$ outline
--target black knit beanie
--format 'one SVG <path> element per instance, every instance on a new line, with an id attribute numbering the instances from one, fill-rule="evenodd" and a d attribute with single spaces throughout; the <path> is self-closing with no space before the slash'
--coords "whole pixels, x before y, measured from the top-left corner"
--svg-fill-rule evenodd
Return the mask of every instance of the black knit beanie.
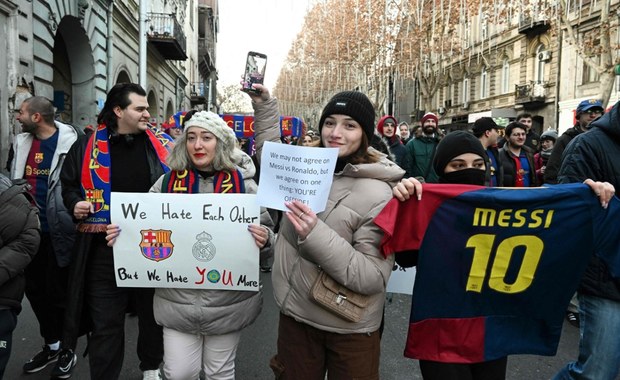
<path id="1" fill-rule="evenodd" d="M 441 176 L 449 162 L 454 158 L 462 154 L 469 153 L 474 153 L 485 159 L 486 152 L 480 141 L 474 136 L 471 133 L 463 131 L 454 131 L 449 133 L 441 140 L 437 146 L 433 162 L 433 166 L 436 173 Z"/>
<path id="2" fill-rule="evenodd" d="M 344 91 L 333 96 L 324 108 L 319 123 L 319 131 L 321 131 L 325 120 L 328 116 L 338 114 L 350 116 L 359 123 L 363 130 L 369 142 L 374 133 L 375 111 L 372 104 L 364 93 L 353 91 Z"/>

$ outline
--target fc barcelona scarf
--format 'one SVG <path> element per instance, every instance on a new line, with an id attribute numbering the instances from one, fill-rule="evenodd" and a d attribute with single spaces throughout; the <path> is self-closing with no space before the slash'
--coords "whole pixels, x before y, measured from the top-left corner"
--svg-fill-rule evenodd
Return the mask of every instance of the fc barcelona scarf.
<path id="1" fill-rule="evenodd" d="M 110 222 L 110 206 L 111 184 L 110 178 L 111 162 L 107 127 L 101 123 L 95 132 L 91 135 L 87 144 L 82 164 L 81 179 L 81 189 L 84 199 L 92 204 L 94 208 L 94 213 L 90 214 L 88 218 L 78 224 L 78 231 L 90 233 L 105 232 L 107 226 Z M 173 140 L 166 134 L 158 131 L 154 131 L 149 128 L 145 131 L 158 157 L 165 173 L 171 171 L 165 163 L 168 155 L 174 145 Z"/>
<path id="2" fill-rule="evenodd" d="M 199 178 L 200 174 L 195 170 L 183 170 L 181 171 L 169 171 L 164 177 L 162 184 L 162 192 L 169 193 L 199 193 Z M 238 169 L 233 172 L 223 171 L 216 172 L 213 179 L 214 187 L 214 193 L 245 193 L 244 181 L 242 175 Z"/>

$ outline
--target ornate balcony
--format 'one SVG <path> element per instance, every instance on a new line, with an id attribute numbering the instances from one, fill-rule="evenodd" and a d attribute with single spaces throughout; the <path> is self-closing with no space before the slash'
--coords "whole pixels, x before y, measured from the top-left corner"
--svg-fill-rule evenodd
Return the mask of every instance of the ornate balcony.
<path id="1" fill-rule="evenodd" d="M 173 14 L 166 14 L 149 12 L 148 16 L 149 20 L 149 26 L 147 32 L 147 39 L 160 53 L 166 60 L 187 60 L 186 49 L 186 39 L 182 27 L 178 22 Z"/>
<path id="2" fill-rule="evenodd" d="M 206 104 L 208 100 L 208 85 L 203 82 L 194 82 L 190 84 L 190 101 L 192 106 L 202 104 Z"/>
<path id="3" fill-rule="evenodd" d="M 540 108 L 544 106 L 546 102 L 546 82 L 536 82 L 532 81 L 530 84 L 520 85 L 516 85 L 515 94 L 515 103 L 520 104 L 527 109 L 533 109 Z"/>
<path id="4" fill-rule="evenodd" d="M 216 70 L 215 63 L 215 44 L 211 38 L 198 38 L 198 46 L 199 68 L 200 74 L 205 78 L 209 77 L 210 73 Z"/>
<path id="5" fill-rule="evenodd" d="M 521 34 L 526 34 L 529 38 L 545 33 L 550 28 L 550 24 L 548 20 L 540 17 L 521 17 L 519 21 L 519 27 L 518 32 Z"/>

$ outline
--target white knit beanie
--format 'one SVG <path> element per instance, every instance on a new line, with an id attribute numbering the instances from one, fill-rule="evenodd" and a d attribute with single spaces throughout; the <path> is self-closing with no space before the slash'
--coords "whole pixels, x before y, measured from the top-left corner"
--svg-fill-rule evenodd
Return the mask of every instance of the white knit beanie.
<path id="1" fill-rule="evenodd" d="M 235 148 L 236 136 L 234 132 L 219 115 L 210 111 L 201 111 L 194 114 L 189 120 L 185 122 L 184 128 L 184 132 L 186 135 L 190 127 L 199 127 L 214 134 L 218 140 L 224 143 L 224 145 L 230 149 Z"/>

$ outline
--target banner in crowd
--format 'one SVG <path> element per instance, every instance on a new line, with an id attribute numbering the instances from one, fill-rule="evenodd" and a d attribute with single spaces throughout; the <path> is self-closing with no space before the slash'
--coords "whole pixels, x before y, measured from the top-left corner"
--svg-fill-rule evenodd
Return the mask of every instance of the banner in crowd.
<path id="1" fill-rule="evenodd" d="M 234 131 L 238 138 L 250 138 L 254 137 L 254 117 L 249 115 L 229 114 L 221 114 L 220 116 Z M 303 122 L 301 118 L 289 116 L 280 116 L 280 126 L 281 136 L 293 136 L 298 137 L 303 134 Z"/>
<path id="2" fill-rule="evenodd" d="M 299 201 L 307 205 L 316 213 L 323 211 L 326 206 L 331 186 L 338 153 L 338 148 L 315 148 L 268 142 L 263 145 L 261 161 L 261 179 L 259 189 L 257 193 L 257 201 L 262 206 L 288 212 L 285 202 Z"/>
<path id="3" fill-rule="evenodd" d="M 248 224 L 259 224 L 260 210 L 254 194 L 179 194 L 157 193 L 125 193 L 113 192 L 111 200 L 111 223 L 119 225 L 121 231 L 113 247 L 116 282 L 119 287 L 150 287 L 236 290 L 259 291 L 259 253 L 255 242 L 247 228 Z"/>
<path id="4" fill-rule="evenodd" d="M 617 223 L 620 218 L 620 203 L 617 198 L 612 199 L 607 209 L 603 209 L 593 191 L 585 184 L 571 184 L 518 190 L 460 185 L 424 184 L 422 201 L 413 198 L 406 202 L 391 200 L 374 221 L 386 232 L 381 248 L 385 254 L 418 250 L 419 254 L 405 356 L 422 360 L 461 363 L 474 363 L 492 360 L 513 354 L 555 355 L 567 306 L 592 255 L 597 255 L 604 261 L 613 277 L 620 277 L 620 236 Z"/>

